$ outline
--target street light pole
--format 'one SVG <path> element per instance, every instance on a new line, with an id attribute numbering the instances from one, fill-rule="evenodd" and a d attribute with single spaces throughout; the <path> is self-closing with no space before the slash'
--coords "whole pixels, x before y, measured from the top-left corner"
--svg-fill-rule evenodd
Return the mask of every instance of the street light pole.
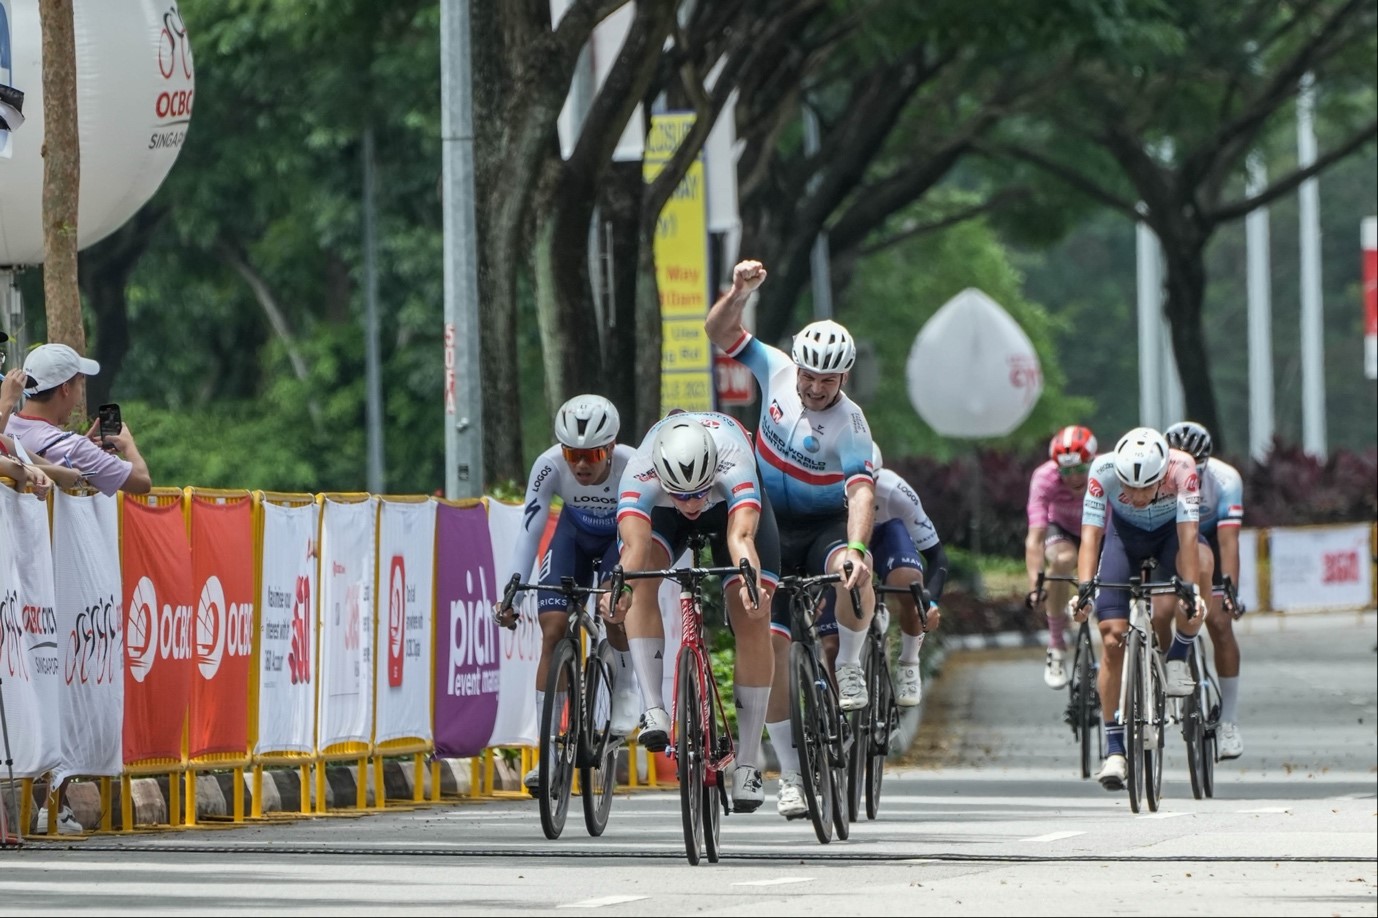
<path id="1" fill-rule="evenodd" d="M 445 403 L 445 495 L 450 498 L 477 498 L 483 494 L 482 404 L 478 315 L 477 254 L 474 179 L 474 147 L 470 15 L 470 0 L 441 0 L 442 181 L 444 297 Z"/>

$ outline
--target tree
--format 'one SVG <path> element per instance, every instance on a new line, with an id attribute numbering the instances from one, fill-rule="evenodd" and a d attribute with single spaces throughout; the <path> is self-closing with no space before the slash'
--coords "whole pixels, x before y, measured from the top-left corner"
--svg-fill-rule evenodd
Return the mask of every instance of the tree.
<path id="1" fill-rule="evenodd" d="M 86 344 L 77 277 L 77 225 L 80 176 L 80 146 L 77 105 L 75 27 L 73 0 L 43 0 L 40 9 L 43 57 L 42 73 L 45 129 L 43 149 L 44 164 L 43 211 L 44 249 L 44 286 L 49 342 L 67 343 L 80 353 L 85 353 Z"/>

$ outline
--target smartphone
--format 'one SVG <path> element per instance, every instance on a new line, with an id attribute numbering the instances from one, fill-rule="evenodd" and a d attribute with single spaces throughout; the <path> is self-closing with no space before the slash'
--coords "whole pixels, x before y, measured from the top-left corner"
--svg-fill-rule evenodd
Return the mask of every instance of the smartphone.
<path id="1" fill-rule="evenodd" d="M 100 405 L 98 410 L 99 432 L 102 438 L 118 435 L 122 429 L 122 422 L 120 406 L 114 403 Z"/>

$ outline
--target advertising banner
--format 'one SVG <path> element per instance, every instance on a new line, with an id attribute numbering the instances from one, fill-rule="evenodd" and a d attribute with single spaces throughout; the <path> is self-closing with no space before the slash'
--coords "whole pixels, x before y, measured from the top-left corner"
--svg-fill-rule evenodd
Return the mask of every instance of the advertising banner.
<path id="1" fill-rule="evenodd" d="M 313 752 L 315 736 L 315 698 L 314 685 L 317 627 L 318 506 L 314 503 L 294 506 L 263 502 L 262 577 L 259 595 L 258 700 L 258 725 L 254 753 Z"/>
<path id="2" fill-rule="evenodd" d="M 212 753 L 248 753 L 247 705 L 250 666 L 253 652 L 254 620 L 254 569 L 252 505 L 248 497 L 232 500 L 193 494 L 190 507 L 193 586 L 198 594 L 194 624 L 195 669 L 192 676 L 191 717 L 189 721 L 189 755 L 194 757 Z"/>
<path id="3" fill-rule="evenodd" d="M 501 629 L 497 631 L 501 647 L 498 703 L 490 745 L 535 745 L 538 737 L 537 713 L 535 708 L 536 676 L 542 641 L 537 611 L 537 594 L 533 591 L 521 591 L 513 601 L 518 613 L 517 630 Z M 522 521 L 522 507 L 490 500 L 488 522 L 492 545 L 509 546 L 516 544 Z M 533 571 L 526 572 L 527 582 L 540 575 L 541 560 L 546 554 L 542 547 Z M 499 594 L 506 584 L 497 584 Z"/>
<path id="4" fill-rule="evenodd" d="M 58 781 L 67 775 L 116 776 L 122 770 L 122 738 L 124 699 L 124 666 L 123 615 L 118 532 L 118 509 L 115 497 L 99 494 L 76 496 L 55 490 L 53 501 L 53 565 L 59 649 L 63 662 L 58 712 L 62 763 L 56 774 Z"/>
<path id="5" fill-rule="evenodd" d="M 1261 611 L 1258 574 L 1259 531 L 1255 529 L 1241 528 L 1239 535 L 1240 573 L 1240 583 L 1236 585 L 1238 597 L 1248 611 Z"/>
<path id="6" fill-rule="evenodd" d="M 181 502 L 151 506 L 142 500 L 130 498 L 123 501 L 122 574 L 125 617 L 124 633 L 126 654 L 124 732 L 124 762 L 129 765 L 155 758 L 181 758 L 183 725 L 188 708 L 192 670 L 192 570 L 190 552 Z"/>
<path id="7" fill-rule="evenodd" d="M 369 742 L 371 738 L 373 689 L 373 587 L 375 580 L 375 541 L 376 497 L 358 501 L 339 501 L 326 497 L 322 506 L 320 598 L 320 649 L 317 717 L 319 749 L 347 742 Z"/>
<path id="8" fill-rule="evenodd" d="M 436 755 L 462 758 L 475 755 L 490 743 L 496 719 L 501 676 L 501 644 L 491 610 L 498 597 L 486 507 L 481 503 L 464 508 L 442 503 L 437 510 L 437 557 L 435 727 Z"/>
<path id="9" fill-rule="evenodd" d="M 1373 603 L 1372 556 L 1369 524 L 1318 527 L 1276 528 L 1270 530 L 1271 605 L 1275 611 L 1291 611 L 1312 608 L 1365 608 Z"/>
<path id="10" fill-rule="evenodd" d="M 379 592 L 377 685 L 374 742 L 405 738 L 432 738 L 431 691 L 433 632 L 435 528 L 436 502 L 404 502 L 381 499 L 379 514 Z"/>

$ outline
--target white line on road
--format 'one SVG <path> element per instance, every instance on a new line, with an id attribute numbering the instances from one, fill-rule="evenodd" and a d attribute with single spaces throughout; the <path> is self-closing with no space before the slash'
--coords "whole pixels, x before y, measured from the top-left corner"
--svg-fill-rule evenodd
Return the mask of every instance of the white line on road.
<path id="1" fill-rule="evenodd" d="M 1242 814 L 1286 814 L 1291 812 L 1289 807 L 1266 807 L 1264 808 L 1248 809 L 1237 811 Z"/>
<path id="2" fill-rule="evenodd" d="M 1034 837 L 1026 838 L 1019 840 L 1025 842 L 1049 842 L 1061 840 L 1081 835 L 1086 833 L 1079 831 L 1061 831 Z"/>
<path id="3" fill-rule="evenodd" d="M 595 908 L 642 900 L 649 898 L 648 896 L 626 895 L 610 895 L 557 906 L 557 908 Z"/>
<path id="4" fill-rule="evenodd" d="M 1142 814 L 1137 818 L 1144 819 L 1165 819 L 1184 816 L 1193 815 L 1192 813 L 1184 812 L 1157 812 L 1159 813 Z"/>
<path id="5" fill-rule="evenodd" d="M 735 882 L 730 885 L 735 886 L 769 886 L 807 882 L 812 882 L 814 878 L 810 877 L 781 877 L 771 879 Z"/>

